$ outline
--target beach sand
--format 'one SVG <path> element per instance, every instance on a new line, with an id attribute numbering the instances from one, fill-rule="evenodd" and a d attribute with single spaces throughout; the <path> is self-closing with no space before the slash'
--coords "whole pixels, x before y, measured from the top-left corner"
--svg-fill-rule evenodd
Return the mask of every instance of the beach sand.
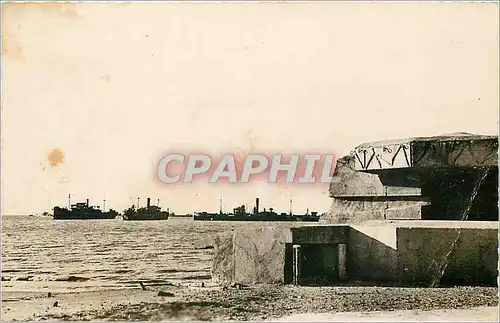
<path id="1" fill-rule="evenodd" d="M 356 312 L 326 313 L 311 313 L 297 314 L 271 321 L 276 322 L 364 322 L 368 321 L 373 322 L 400 322 L 404 321 L 411 322 L 434 322 L 438 321 L 453 322 L 498 322 L 498 307 L 477 307 L 468 309 L 455 309 L 451 310 L 447 309 L 426 311 L 418 310 L 390 311 Z"/>
<path id="2" fill-rule="evenodd" d="M 395 321 L 409 320 L 416 321 L 446 320 L 451 321 L 498 321 L 498 288 L 483 287 L 437 288 L 433 289 L 417 288 L 373 287 L 302 287 L 265 285 L 261 286 L 236 288 L 225 287 L 173 286 L 147 286 L 145 291 L 140 288 L 77 292 L 53 293 L 49 298 L 47 292 L 26 292 L 6 291 L 2 292 L 2 321 L 65 321 L 69 320 L 116 321 L 304 321 L 358 321 L 362 320 Z M 166 296 L 159 296 L 159 292 L 164 292 Z"/>

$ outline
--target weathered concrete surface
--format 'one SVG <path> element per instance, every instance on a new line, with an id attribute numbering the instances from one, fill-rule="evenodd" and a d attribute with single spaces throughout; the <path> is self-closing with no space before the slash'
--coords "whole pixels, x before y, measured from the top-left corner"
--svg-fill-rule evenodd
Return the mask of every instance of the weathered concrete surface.
<path id="1" fill-rule="evenodd" d="M 247 231 L 238 231 L 235 236 L 234 244 L 235 256 L 237 260 L 235 266 L 235 282 L 251 284 L 268 283 L 284 283 L 284 275 L 285 243 L 291 240 L 291 234 L 290 229 L 266 228 L 260 228 Z"/>
<path id="2" fill-rule="evenodd" d="M 271 283 L 284 283 L 285 259 L 285 244 L 292 241 L 290 228 L 284 228 L 266 227 L 247 230 L 240 230 L 219 234 L 215 241 L 213 272 L 213 278 L 215 282 L 222 283 L 237 283 L 248 284 Z"/>
<path id="3" fill-rule="evenodd" d="M 340 177 L 340 180 L 332 182 L 330 185 L 330 197 L 357 196 L 369 196 L 376 195 L 380 196 L 385 194 L 385 189 L 378 176 L 379 175 L 359 172 L 354 169 L 354 155 L 348 155 L 339 159 L 336 164 L 334 173 L 336 177 Z"/>
<path id="4" fill-rule="evenodd" d="M 494 221 L 498 220 L 498 167 L 492 167 L 487 169 L 461 168 L 448 169 L 444 171 L 440 169 L 433 170 L 428 173 L 426 183 L 423 184 L 423 190 L 431 203 L 422 210 L 422 219 L 435 220 L 477 220 Z M 478 188 L 477 195 L 472 199 L 476 185 Z M 487 170 L 486 177 L 482 178 Z M 468 212 L 463 212 L 468 209 Z"/>
<path id="5" fill-rule="evenodd" d="M 398 186 L 388 185 L 382 181 L 379 175 L 356 171 L 354 168 L 354 156 L 350 155 L 342 158 L 337 162 L 335 172 L 336 176 L 340 177 L 340 181 L 331 183 L 330 188 L 330 197 L 332 197 L 332 205 L 329 212 L 321 217 L 320 221 L 324 223 L 358 223 L 369 220 L 399 219 L 403 220 L 410 219 L 421 219 L 422 215 L 422 206 L 430 205 L 428 199 L 422 196 L 420 187 L 414 187 L 417 183 L 410 177 L 406 177 L 406 183 L 407 187 L 403 186 L 405 182 L 395 181 Z"/>
<path id="6" fill-rule="evenodd" d="M 361 144 L 349 155 L 339 159 L 336 165 L 335 173 L 339 180 L 330 184 L 330 195 L 333 199 L 331 209 L 320 219 L 323 223 L 358 223 L 369 220 L 395 219 L 399 220 L 416 219 L 484 220 L 485 221 L 498 220 L 498 136 L 483 136 L 458 133 L 449 135 Z M 477 185 L 479 189 L 469 209 L 469 203 Z M 467 216 L 464 218 L 464 210 L 469 210 Z M 482 181 L 484 171 L 489 172 Z"/>
<path id="7" fill-rule="evenodd" d="M 320 218 L 320 222 L 325 223 L 342 223 L 349 224 L 359 223 L 370 220 L 385 220 L 396 219 L 400 220 L 421 219 L 422 213 L 422 207 L 428 205 L 430 202 L 422 201 L 377 201 L 344 199 L 340 198 L 334 198 L 332 202 L 331 210 Z"/>
<path id="8" fill-rule="evenodd" d="M 212 277 L 213 281 L 222 284 L 230 283 L 234 281 L 235 277 L 235 267 L 234 242 L 233 244 L 234 236 L 234 232 L 230 231 L 228 232 L 223 232 L 217 235 L 214 240 L 214 255 L 212 273 Z"/>
<path id="9" fill-rule="evenodd" d="M 377 170 L 401 168 L 440 167 L 463 167 L 496 166 L 498 158 L 497 154 L 498 146 L 498 136 L 486 136 L 463 133 L 455 133 L 453 134 L 429 137 L 421 137 L 397 140 L 367 143 L 357 146 L 354 152 L 356 170 Z"/>
<path id="10" fill-rule="evenodd" d="M 397 232 L 398 271 L 400 275 L 400 283 L 407 284 L 424 285 L 428 284 L 445 269 L 441 280 L 442 284 L 489 285 L 496 285 L 498 272 L 498 222 L 488 222 L 442 221 L 440 227 L 436 224 L 429 226 L 399 227 Z M 448 263 L 446 260 L 448 254 Z"/>
<path id="11" fill-rule="evenodd" d="M 293 228 L 291 229 L 292 237 L 292 242 L 295 244 L 337 244 L 342 243 L 344 244 L 348 242 L 349 232 L 349 227 L 344 225 L 340 225 L 336 226 L 335 225 L 331 226 L 313 226 Z"/>
<path id="12" fill-rule="evenodd" d="M 441 261 L 451 248 L 450 262 L 445 271 L 442 282 L 463 285 L 496 284 L 498 256 L 498 221 L 426 221 L 422 220 L 394 221 L 375 221 L 371 220 L 359 225 L 323 225 L 285 229 L 272 227 L 223 233 L 218 235 L 215 242 L 213 273 L 214 281 L 221 283 L 242 283 L 247 284 L 291 282 L 291 248 L 293 244 L 301 244 L 304 256 L 308 259 L 304 261 L 309 268 L 303 271 L 309 281 L 313 281 L 316 275 L 319 281 L 332 278 L 338 274 L 338 253 L 338 244 L 347 244 L 347 280 L 398 284 L 396 283 L 427 285 L 439 272 Z M 457 244 L 453 244 L 458 235 Z"/>
<path id="13" fill-rule="evenodd" d="M 364 225 L 352 225 L 349 231 L 349 235 L 347 259 L 347 272 L 349 280 L 362 281 L 393 282 L 395 277 L 398 277 L 397 257 L 396 226 L 382 222 L 376 222 L 374 223 L 368 223 Z"/>
<path id="14" fill-rule="evenodd" d="M 414 140 L 411 145 L 413 160 L 413 167 L 467 167 L 498 166 L 498 136 L 484 136 L 467 134 L 462 136 L 451 136 L 447 138 L 442 138 L 436 139 L 432 137 Z"/>
<path id="15" fill-rule="evenodd" d="M 342 157 L 337 162 L 334 174 L 341 179 L 330 184 L 330 197 L 347 197 L 370 196 L 421 196 L 421 188 L 417 185 L 420 183 L 406 174 L 404 181 L 398 180 L 398 176 L 392 176 L 386 175 L 387 179 L 384 184 L 384 180 L 379 175 L 365 172 L 361 172 L 355 169 L 355 158 L 352 154 Z"/>

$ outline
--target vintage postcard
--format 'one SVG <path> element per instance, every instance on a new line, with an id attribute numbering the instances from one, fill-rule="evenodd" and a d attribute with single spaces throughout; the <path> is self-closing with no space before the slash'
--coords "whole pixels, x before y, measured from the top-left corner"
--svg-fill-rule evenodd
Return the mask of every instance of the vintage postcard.
<path id="1" fill-rule="evenodd" d="M 146 1 L 26 2 L 4 1 L 1 5 L 1 123 L 2 321 L 498 321 L 498 156 L 499 78 L 499 2 L 231 1 Z"/>

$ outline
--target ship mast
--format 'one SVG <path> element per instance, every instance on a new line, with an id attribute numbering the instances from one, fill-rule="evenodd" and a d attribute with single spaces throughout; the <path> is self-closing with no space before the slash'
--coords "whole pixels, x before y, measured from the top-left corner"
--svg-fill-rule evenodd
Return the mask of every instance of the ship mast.
<path id="1" fill-rule="evenodd" d="M 223 196 L 221 191 L 220 200 L 220 214 L 224 213 L 223 212 Z"/>

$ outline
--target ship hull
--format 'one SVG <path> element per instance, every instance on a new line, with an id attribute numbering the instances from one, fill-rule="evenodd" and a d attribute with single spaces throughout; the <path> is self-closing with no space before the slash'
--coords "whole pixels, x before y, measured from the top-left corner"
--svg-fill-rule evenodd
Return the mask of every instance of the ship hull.
<path id="1" fill-rule="evenodd" d="M 56 220 L 94 220 L 113 219 L 117 216 L 115 215 L 102 214 L 83 213 L 63 212 L 54 212 L 53 219 Z"/>
<path id="2" fill-rule="evenodd" d="M 86 203 L 78 203 L 72 206 L 71 205 L 71 209 L 58 207 L 54 207 L 52 216 L 54 220 L 97 220 L 114 219 L 119 214 L 111 209 L 109 212 L 102 212 L 100 209 L 88 206 L 88 199 Z"/>
<path id="3" fill-rule="evenodd" d="M 150 217 L 136 216 L 138 217 L 133 216 L 131 217 L 123 218 L 123 220 L 128 221 L 155 221 L 168 220 L 168 216 L 164 217 Z"/>
<path id="4" fill-rule="evenodd" d="M 169 212 L 162 211 L 159 205 L 154 206 L 150 204 L 150 198 L 147 198 L 147 203 L 146 207 L 136 208 L 134 205 L 124 211 L 123 216 L 123 221 L 161 221 L 168 220 L 169 216 Z"/>
<path id="5" fill-rule="evenodd" d="M 319 222 L 319 217 L 304 216 L 282 216 L 256 215 L 242 216 L 220 215 L 196 215 L 192 218 L 197 221 L 249 221 L 286 222 Z"/>
<path id="6" fill-rule="evenodd" d="M 164 214 L 152 213 L 144 213 L 140 214 L 135 213 L 131 214 L 128 214 L 123 216 L 123 220 L 128 221 L 155 221 L 168 220 L 169 216 L 168 214 L 162 213 Z"/>

